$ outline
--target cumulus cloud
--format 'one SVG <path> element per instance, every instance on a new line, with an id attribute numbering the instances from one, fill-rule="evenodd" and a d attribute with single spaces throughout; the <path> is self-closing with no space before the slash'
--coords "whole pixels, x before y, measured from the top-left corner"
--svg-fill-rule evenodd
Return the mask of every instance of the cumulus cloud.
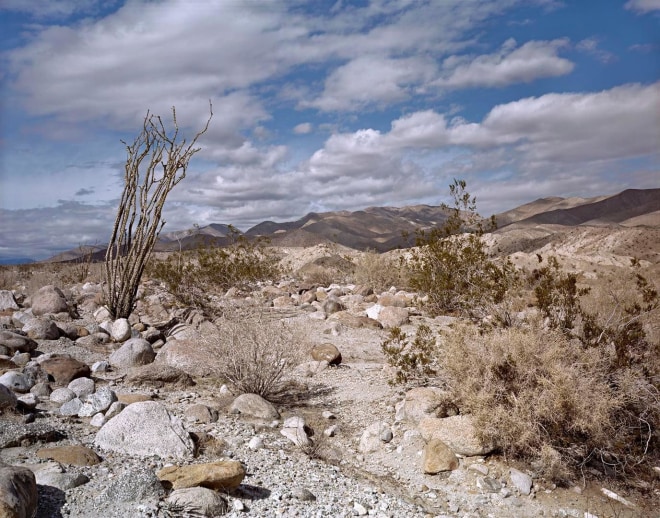
<path id="1" fill-rule="evenodd" d="M 573 62 L 558 56 L 559 50 L 568 46 L 568 40 L 564 39 L 549 41 L 530 41 L 517 48 L 516 40 L 510 39 L 505 42 L 498 53 L 479 56 L 469 60 L 465 58 L 454 56 L 449 58 L 444 61 L 445 74 L 433 83 L 438 86 L 447 88 L 486 87 L 502 87 L 513 83 L 524 82 L 530 82 L 538 78 L 560 76 L 570 73 L 574 67 Z"/>
<path id="2" fill-rule="evenodd" d="M 625 5 L 626 9 L 635 11 L 642 14 L 653 11 L 660 10 L 660 0 L 628 0 Z"/>
<path id="3" fill-rule="evenodd" d="M 293 128 L 293 132 L 300 135 L 303 134 L 307 134 L 311 133 L 313 129 L 313 125 L 308 122 L 304 122 L 306 123 L 301 123 L 297 125 Z"/>

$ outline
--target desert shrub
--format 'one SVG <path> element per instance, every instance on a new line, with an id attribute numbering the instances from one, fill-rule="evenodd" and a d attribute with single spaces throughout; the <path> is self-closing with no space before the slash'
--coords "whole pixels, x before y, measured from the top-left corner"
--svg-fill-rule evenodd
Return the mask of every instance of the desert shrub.
<path id="1" fill-rule="evenodd" d="M 301 278 L 306 282 L 326 286 L 336 282 L 346 282 L 352 277 L 355 265 L 349 258 L 336 253 L 331 253 L 333 254 L 320 257 L 302 266 L 297 273 L 297 277 Z"/>
<path id="2" fill-rule="evenodd" d="M 388 338 L 381 344 L 381 348 L 386 358 L 387 363 L 395 369 L 395 376 L 391 383 L 405 383 L 411 381 L 424 382 L 436 374 L 436 338 L 429 327 L 423 324 L 416 329 L 415 337 L 412 341 L 400 328 L 395 327 L 390 330 Z"/>
<path id="3" fill-rule="evenodd" d="M 487 223 L 476 214 L 476 199 L 467 193 L 465 181 L 454 180 L 450 192 L 454 200 L 454 207 L 443 206 L 449 213 L 448 219 L 441 227 L 417 233 L 417 248 L 412 253 L 410 262 L 411 276 L 410 285 L 428 296 L 426 307 L 431 314 L 456 313 L 479 319 L 491 314 L 493 306 L 501 303 L 516 277 L 513 265 L 507 260 L 497 260 L 491 256 L 482 238 L 485 233 L 495 228 L 494 217 Z"/>
<path id="4" fill-rule="evenodd" d="M 407 267 L 402 259 L 398 260 L 394 259 L 390 256 L 373 251 L 366 251 L 355 260 L 355 267 L 353 277 L 353 281 L 357 284 L 369 286 L 379 293 L 393 286 L 400 287 L 407 285 Z"/>
<path id="5" fill-rule="evenodd" d="M 303 352 L 307 350 L 305 336 L 285 322 L 271 319 L 267 313 L 246 311 L 241 312 L 227 313 L 215 321 L 219 332 L 210 339 L 208 346 L 217 358 L 217 374 L 228 381 L 238 392 L 259 394 L 266 399 L 281 392 L 292 369 L 301 362 Z"/>
<path id="6" fill-rule="evenodd" d="M 226 247 L 203 247 L 192 251 L 174 252 L 165 259 L 154 261 L 148 271 L 149 276 L 164 283 L 167 290 L 183 305 L 205 308 L 209 306 L 210 295 L 215 291 L 225 291 L 232 286 L 243 287 L 258 281 L 275 280 L 280 276 L 279 259 L 265 245 L 263 241 L 249 241 L 235 230 L 233 245 Z"/>
<path id="7" fill-rule="evenodd" d="M 609 474 L 621 474 L 649 467 L 658 459 L 657 428 L 660 411 L 658 388 L 639 370 L 628 368 L 612 373 L 610 368 L 612 351 L 605 348 L 587 348 L 557 329 L 544 329 L 539 324 L 524 328 L 496 329 L 488 333 L 481 332 L 473 326 L 460 326 L 445 337 L 439 359 L 447 382 L 456 397 L 462 412 L 469 412 L 474 416 L 482 439 L 496 443 L 507 456 L 535 461 L 546 476 L 560 481 L 569 478 L 572 469 L 596 462 Z"/>

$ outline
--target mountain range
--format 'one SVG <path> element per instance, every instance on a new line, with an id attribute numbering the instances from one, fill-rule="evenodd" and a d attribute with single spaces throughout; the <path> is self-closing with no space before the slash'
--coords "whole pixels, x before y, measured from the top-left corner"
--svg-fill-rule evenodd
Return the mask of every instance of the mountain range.
<path id="1" fill-rule="evenodd" d="M 337 211 L 317 213 L 310 213 L 295 221 L 283 222 L 263 221 L 242 234 L 228 224 L 217 224 L 161 234 L 154 250 L 159 251 L 187 250 L 202 245 L 224 246 L 231 243 L 240 233 L 249 239 L 265 238 L 274 246 L 311 246 L 322 243 L 334 242 L 347 247 L 361 250 L 372 249 L 380 252 L 412 246 L 414 242 L 414 234 L 417 229 L 429 229 L 442 224 L 449 215 L 443 207 L 424 205 L 400 207 L 371 207 L 356 211 Z M 522 229 L 541 228 L 547 233 L 556 227 L 599 226 L 632 227 L 660 227 L 660 189 L 628 189 L 617 194 L 590 198 L 566 198 L 556 197 L 542 198 L 496 215 L 498 226 L 497 233 L 515 235 L 513 231 Z M 72 250 L 53 257 L 48 261 L 71 261 L 80 256 L 80 250 Z M 105 252 L 101 247 L 95 254 L 95 258 L 102 259 Z"/>

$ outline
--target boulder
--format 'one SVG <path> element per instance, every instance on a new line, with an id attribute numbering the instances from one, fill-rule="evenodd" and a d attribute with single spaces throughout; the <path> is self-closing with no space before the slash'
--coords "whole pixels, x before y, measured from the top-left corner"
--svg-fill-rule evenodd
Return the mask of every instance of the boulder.
<path id="1" fill-rule="evenodd" d="M 70 445 L 68 446 L 62 446 L 43 448 L 37 451 L 36 455 L 40 458 L 53 460 L 60 463 L 65 464 L 81 466 L 92 466 L 100 463 L 102 459 L 91 449 L 81 445 Z"/>
<path id="2" fill-rule="evenodd" d="M 83 417 L 90 417 L 97 413 L 106 411 L 111 405 L 113 403 L 117 401 L 117 395 L 108 387 L 102 387 L 94 393 L 86 397 L 83 404 L 78 412 L 78 416 Z"/>
<path id="3" fill-rule="evenodd" d="M 339 365 L 342 360 L 342 356 L 340 352 L 336 346 L 330 343 L 326 343 L 324 344 L 316 345 L 312 348 L 311 353 L 312 358 L 317 361 L 326 361 L 330 365 Z"/>
<path id="4" fill-rule="evenodd" d="M 433 439 L 424 446 L 422 461 L 422 469 L 425 474 L 436 474 L 443 471 L 451 471 L 459 468 L 459 461 L 454 453 L 445 443 L 438 439 Z"/>
<path id="5" fill-rule="evenodd" d="M 74 379 L 81 377 L 87 377 L 91 374 L 89 366 L 67 355 L 55 356 L 46 359 L 40 362 L 41 369 L 47 373 L 49 377 L 53 379 L 56 383 L 63 385 L 68 385 Z"/>
<path id="6" fill-rule="evenodd" d="M 130 368 L 125 379 L 126 383 L 137 385 L 144 385 L 159 388 L 163 387 L 164 385 L 180 387 L 189 387 L 194 385 L 192 378 L 186 373 L 174 367 L 168 365 L 155 362 L 146 365 Z"/>
<path id="7" fill-rule="evenodd" d="M 68 388 L 78 397 L 83 398 L 89 396 L 94 393 L 96 388 L 94 380 L 90 378 L 86 377 L 81 377 L 73 380 L 69 383 Z M 52 400 L 52 393 L 51 398 Z"/>
<path id="8" fill-rule="evenodd" d="M 29 392 L 30 388 L 35 384 L 25 374 L 15 371 L 9 371 L 0 376 L 0 384 L 16 392 L 23 393 Z"/>
<path id="9" fill-rule="evenodd" d="M 392 306 L 383 306 L 378 314 L 377 320 L 382 324 L 384 328 L 388 328 L 399 327 L 409 322 L 409 313 L 407 308 Z"/>
<path id="10" fill-rule="evenodd" d="M 457 415 L 445 418 L 423 418 L 419 423 L 418 428 L 423 438 L 427 443 L 434 439 L 439 439 L 452 449 L 457 454 L 467 456 L 485 455 L 492 452 L 496 446 L 492 444 L 484 444 L 477 436 L 472 417 L 468 415 Z"/>
<path id="11" fill-rule="evenodd" d="M 533 481 L 532 477 L 514 468 L 510 468 L 510 477 L 512 485 L 518 489 L 522 495 L 529 495 L 531 492 Z"/>
<path id="12" fill-rule="evenodd" d="M 435 417 L 442 418 L 458 414 L 458 409 L 453 403 L 448 392 L 436 387 L 416 387 L 407 392 L 403 400 L 396 405 L 396 413 L 395 417 L 396 421 L 406 421 L 416 424 L 422 419 L 428 417 Z"/>
<path id="13" fill-rule="evenodd" d="M 226 491 L 234 489 L 238 487 L 246 474 L 245 468 L 240 462 L 232 460 L 226 460 L 210 463 L 189 465 L 183 466 L 168 466 L 163 468 L 156 474 L 159 480 L 174 489 L 188 488 L 193 487 L 203 487 L 216 490 Z"/>
<path id="14" fill-rule="evenodd" d="M 8 350 L 8 354 L 12 355 L 18 352 L 25 352 L 29 353 L 33 351 L 37 348 L 37 342 L 30 338 L 21 334 L 6 330 L 0 330 L 0 345 Z"/>
<path id="15" fill-rule="evenodd" d="M 16 396 L 12 390 L 4 385 L 0 383 L 0 411 L 7 408 L 14 409 L 17 405 L 17 400 Z"/>
<path id="16" fill-rule="evenodd" d="M 37 316 L 60 313 L 69 311 L 65 296 L 60 289 L 52 285 L 47 285 L 38 290 L 32 297 L 31 307 L 33 315 Z"/>
<path id="17" fill-rule="evenodd" d="M 394 295 L 390 293 L 385 293 L 378 298 L 378 303 L 382 306 L 399 307 L 404 308 L 407 306 L 407 302 L 405 298 L 401 296 Z"/>
<path id="18" fill-rule="evenodd" d="M 159 498 L 163 497 L 165 492 L 160 482 L 153 471 L 146 466 L 142 467 L 134 467 L 129 471 L 122 472 L 108 482 L 105 490 L 95 498 L 95 501 L 103 505 L 110 504 L 114 509 L 117 502 L 138 502 L 143 503 L 147 501 L 157 502 Z M 95 516 L 117 516 L 115 513 L 109 514 L 99 513 Z M 133 513 L 127 512 L 124 514 L 118 516 L 134 516 Z M 131 506 L 131 511 L 135 511 L 135 506 Z"/>
<path id="19" fill-rule="evenodd" d="M 158 352 L 154 361 L 174 367 L 183 371 L 192 376 L 206 377 L 214 373 L 213 365 L 217 363 L 218 360 L 213 353 L 202 347 L 198 341 L 186 339 L 169 340 Z"/>
<path id="20" fill-rule="evenodd" d="M 187 488 L 178 489 L 172 492 L 167 499 L 168 503 L 172 504 L 195 516 L 214 517 L 228 513 L 229 507 L 227 501 L 216 491 L 202 487 L 191 487 Z"/>
<path id="21" fill-rule="evenodd" d="M 13 310 L 18 310 L 19 308 L 12 292 L 8 290 L 0 290 L 0 311 Z"/>
<path id="22" fill-rule="evenodd" d="M 129 368 L 148 364 L 154 361 L 156 354 L 148 341 L 141 338 L 132 338 L 127 341 L 117 350 L 112 353 L 109 358 L 110 365 L 116 368 Z"/>
<path id="23" fill-rule="evenodd" d="M 229 408 L 229 412 L 235 414 L 241 414 L 246 416 L 269 420 L 279 419 L 280 415 L 276 408 L 262 397 L 256 394 L 240 394 L 232 403 Z"/>
<path id="24" fill-rule="evenodd" d="M 77 397 L 76 393 L 72 390 L 66 387 L 54 389 L 50 394 L 50 401 L 58 405 L 62 405 L 76 398 Z"/>
<path id="25" fill-rule="evenodd" d="M 116 342 L 123 342 L 131 338 L 132 332 L 132 328 L 127 318 L 121 318 L 114 321 L 110 329 L 110 334 L 112 339 Z"/>
<path id="26" fill-rule="evenodd" d="M 38 496 L 36 479 L 34 473 L 29 469 L 22 467 L 8 465 L 0 461 L 0 517 L 5 518 L 31 518 L 36 515 L 38 500 Z"/>
<path id="27" fill-rule="evenodd" d="M 3 420 L 0 427 L 0 449 L 12 447 L 24 446 L 40 442 L 47 442 L 59 440 L 63 438 L 62 434 L 50 425 L 37 421 L 30 423 L 20 423 Z"/>
<path id="28" fill-rule="evenodd" d="M 179 419 L 171 414 L 162 404 L 152 401 L 144 401 L 129 405 L 120 413 L 111 419 L 97 432 L 94 444 L 99 448 L 123 454 L 144 457 L 156 455 L 163 457 L 183 458 L 191 456 L 194 450 L 194 443 Z"/>
<path id="29" fill-rule="evenodd" d="M 54 321 L 42 318 L 32 318 L 25 323 L 22 329 L 22 331 L 26 333 L 28 337 L 34 340 L 57 340 L 60 335 L 60 331 L 55 322 Z"/>

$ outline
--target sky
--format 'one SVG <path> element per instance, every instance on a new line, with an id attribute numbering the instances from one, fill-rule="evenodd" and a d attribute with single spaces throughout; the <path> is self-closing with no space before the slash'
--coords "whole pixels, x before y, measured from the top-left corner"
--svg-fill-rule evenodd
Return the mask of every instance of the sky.
<path id="1" fill-rule="evenodd" d="M 126 146 L 138 136 L 147 110 L 169 122 L 173 105 L 182 134 L 189 139 L 206 124 L 211 101 L 214 115 L 183 180 L 169 195 L 164 213 L 164 232 L 228 222 L 244 230 L 264 220 L 291 221 L 313 211 L 357 210 L 372 206 L 438 205 L 448 200 L 448 186 L 454 178 L 464 179 L 482 214 L 498 213 L 545 196 L 597 196 L 634 188 L 660 188 L 660 0 L 1 0 L 0 5 L 0 261 L 21 258 L 43 259 L 80 245 L 107 243 L 123 187 Z"/>

